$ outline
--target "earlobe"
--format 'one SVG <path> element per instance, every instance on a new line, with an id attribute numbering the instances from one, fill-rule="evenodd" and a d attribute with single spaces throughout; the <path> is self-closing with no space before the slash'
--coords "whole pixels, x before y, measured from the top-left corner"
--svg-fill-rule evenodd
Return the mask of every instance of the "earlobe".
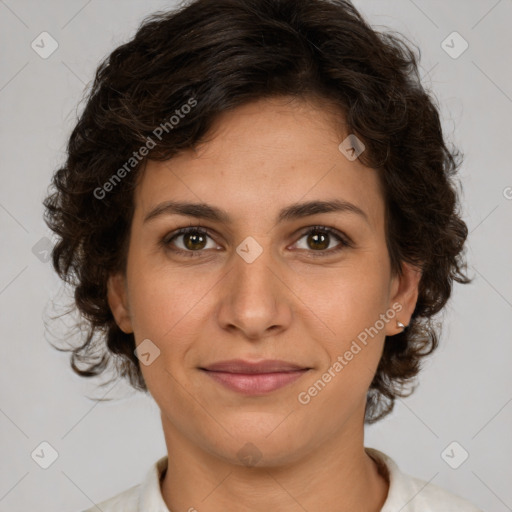
<path id="1" fill-rule="evenodd" d="M 406 262 L 402 262 L 402 275 L 397 275 L 394 279 L 389 307 L 396 311 L 396 322 L 389 322 L 388 329 L 392 332 L 386 333 L 389 337 L 403 331 L 409 325 L 411 317 L 415 309 L 419 293 L 419 284 L 421 279 L 422 273 L 421 269 Z"/>
<path id="2" fill-rule="evenodd" d="M 117 324 L 122 331 L 128 334 L 133 332 L 127 296 L 126 280 L 124 275 L 120 273 L 109 275 L 107 286 L 107 297 L 110 308 Z"/>

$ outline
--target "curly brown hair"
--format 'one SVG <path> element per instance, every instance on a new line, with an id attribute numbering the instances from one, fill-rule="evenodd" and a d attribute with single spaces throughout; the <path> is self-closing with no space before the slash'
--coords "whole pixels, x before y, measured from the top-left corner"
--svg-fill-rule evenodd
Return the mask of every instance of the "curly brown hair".
<path id="1" fill-rule="evenodd" d="M 463 253 L 468 228 L 459 215 L 458 194 L 451 179 L 461 164 L 459 149 L 446 147 L 436 102 L 421 84 L 418 68 L 419 57 L 398 34 L 376 32 L 348 0 L 197 0 L 174 11 L 158 12 L 144 19 L 133 39 L 115 49 L 98 67 L 87 101 L 67 144 L 67 162 L 53 174 L 52 191 L 44 200 L 46 223 L 59 238 L 52 251 L 53 265 L 60 277 L 74 288 L 74 303 L 87 327 L 85 341 L 71 349 L 71 366 L 78 375 L 89 377 L 114 368 L 117 377 L 127 378 L 135 389 L 147 391 L 135 352 L 134 334 L 125 334 L 116 323 L 107 301 L 108 275 L 125 269 L 137 174 L 147 159 L 164 160 L 199 143 L 219 114 L 260 98 L 283 96 L 328 101 L 339 107 L 346 129 L 363 141 L 367 150 L 358 157 L 364 165 L 378 169 L 385 191 L 387 244 L 393 272 L 401 274 L 403 260 L 422 269 L 418 300 L 408 327 L 385 344 L 382 356 L 368 393 L 365 422 L 374 423 L 392 410 L 396 396 L 408 396 L 407 387 L 420 370 L 420 361 L 438 346 L 439 333 L 431 318 L 445 306 L 451 294 L 453 281 L 469 283 Z M 182 117 L 176 109 L 193 99 L 195 105 Z M 138 152 L 143 145 L 151 148 L 143 159 Z M 139 160 L 128 169 L 125 163 L 137 155 Z M 179 114 L 177 125 L 164 121 Z M 113 182 L 115 171 L 123 178 Z"/>

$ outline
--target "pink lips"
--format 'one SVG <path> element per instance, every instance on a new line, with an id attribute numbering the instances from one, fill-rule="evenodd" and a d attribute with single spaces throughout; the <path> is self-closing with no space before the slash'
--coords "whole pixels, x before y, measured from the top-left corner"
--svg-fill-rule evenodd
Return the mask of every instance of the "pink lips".
<path id="1" fill-rule="evenodd" d="M 201 369 L 209 376 L 218 382 L 230 389 L 248 395 L 254 395 L 267 393 L 278 389 L 296 380 L 310 369 L 293 363 L 280 360 L 265 360 L 257 363 L 236 359 L 237 360 L 222 361 Z"/>

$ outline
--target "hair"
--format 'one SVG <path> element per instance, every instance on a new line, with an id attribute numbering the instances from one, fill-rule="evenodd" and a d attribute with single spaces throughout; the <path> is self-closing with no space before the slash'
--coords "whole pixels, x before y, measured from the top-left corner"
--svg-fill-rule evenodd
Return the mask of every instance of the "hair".
<path id="1" fill-rule="evenodd" d="M 107 300 L 108 275 L 125 270 L 135 185 L 146 160 L 169 160 L 181 150 L 194 147 L 205 137 L 219 114 L 262 98 L 282 97 L 326 101 L 338 107 L 344 128 L 364 143 L 366 149 L 358 158 L 365 165 L 378 170 L 385 195 L 387 247 L 393 273 L 402 275 L 402 261 L 422 269 L 417 303 L 407 328 L 385 341 L 382 356 L 367 395 L 365 423 L 373 423 L 392 411 L 396 397 L 408 396 L 407 387 L 419 372 L 421 360 L 438 346 L 439 333 L 432 317 L 444 307 L 451 294 L 453 282 L 469 283 L 463 252 L 468 228 L 459 215 L 458 195 L 452 179 L 462 161 L 460 150 L 447 148 L 435 100 L 422 86 L 418 70 L 419 57 L 398 33 L 375 31 L 348 0 L 197 0 L 174 11 L 157 12 L 144 19 L 133 38 L 117 48 L 99 64 L 84 107 L 67 143 L 66 163 L 54 173 L 51 192 L 44 200 L 44 221 L 58 237 L 52 251 L 52 265 L 62 280 L 74 288 L 74 306 L 87 327 L 83 343 L 69 350 L 71 367 L 80 376 L 92 377 L 114 368 L 117 378 L 126 378 L 133 388 L 148 392 L 135 351 L 134 335 L 123 332 L 115 322 Z"/>

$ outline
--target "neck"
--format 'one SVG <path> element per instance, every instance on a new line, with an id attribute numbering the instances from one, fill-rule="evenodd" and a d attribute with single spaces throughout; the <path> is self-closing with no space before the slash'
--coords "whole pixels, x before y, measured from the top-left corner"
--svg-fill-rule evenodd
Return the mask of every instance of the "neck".
<path id="1" fill-rule="evenodd" d="M 218 457 L 202 449 L 178 431 L 162 417 L 168 453 L 168 467 L 161 485 L 163 498 L 170 511 L 190 511 L 213 512 L 235 510 L 239 512 L 286 512 L 310 510 L 329 510 L 339 512 L 362 510 L 369 512 L 379 512 L 385 501 L 389 486 L 386 476 L 379 473 L 378 466 L 364 450 L 364 430 L 359 424 L 313 448 L 301 458 L 284 464 L 248 467 Z"/>

